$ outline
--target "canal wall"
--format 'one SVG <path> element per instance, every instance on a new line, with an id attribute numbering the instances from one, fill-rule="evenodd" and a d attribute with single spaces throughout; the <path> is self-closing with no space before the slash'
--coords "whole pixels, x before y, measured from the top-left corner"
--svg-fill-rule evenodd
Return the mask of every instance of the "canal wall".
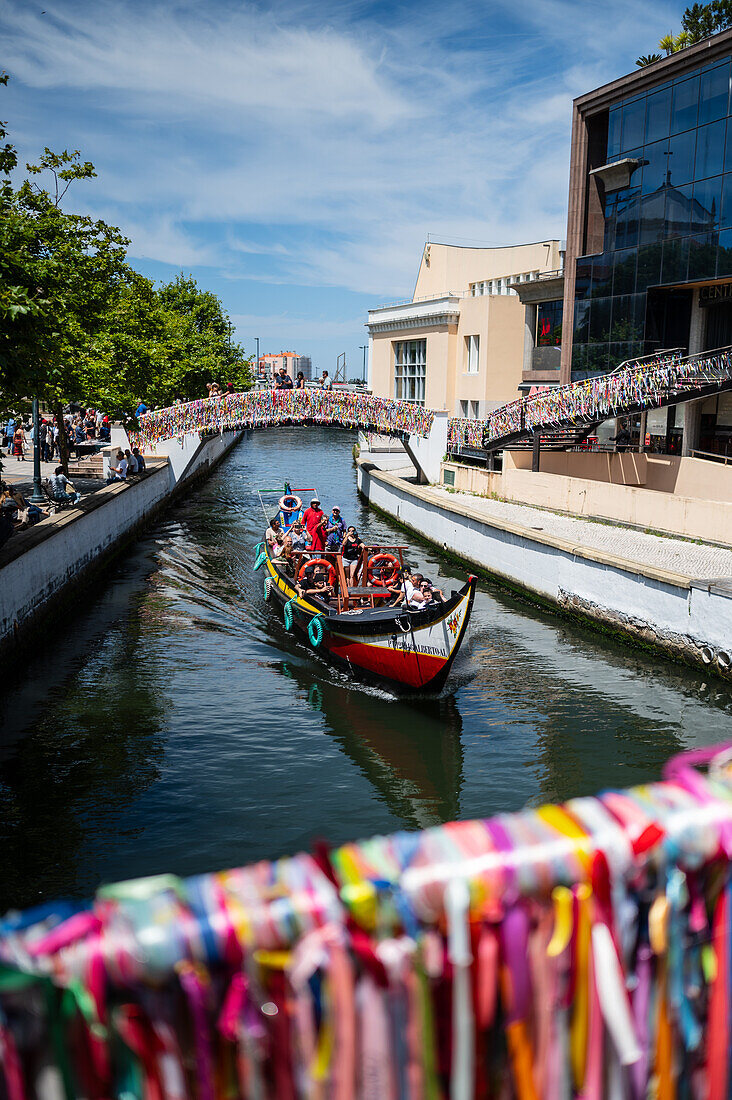
<path id="1" fill-rule="evenodd" d="M 109 564 L 114 555 L 172 501 L 208 475 L 242 436 L 241 432 L 203 438 L 197 433 L 158 446 L 156 456 L 146 458 L 148 469 L 136 480 L 107 486 L 84 498 L 78 507 L 67 509 L 12 537 L 0 550 L 0 660 L 19 656 L 48 620 L 67 606 L 76 593 Z"/>
<path id="2" fill-rule="evenodd" d="M 638 644 L 660 649 L 668 655 L 709 669 L 728 679 L 732 674 L 732 577 L 701 580 L 564 539 L 545 531 L 534 530 L 510 521 L 485 518 L 468 496 L 446 496 L 443 491 L 416 485 L 391 472 L 380 470 L 367 461 L 358 461 L 358 491 L 370 503 L 443 550 L 475 566 L 496 579 L 566 613 L 581 617 L 600 627 L 625 634 Z"/>

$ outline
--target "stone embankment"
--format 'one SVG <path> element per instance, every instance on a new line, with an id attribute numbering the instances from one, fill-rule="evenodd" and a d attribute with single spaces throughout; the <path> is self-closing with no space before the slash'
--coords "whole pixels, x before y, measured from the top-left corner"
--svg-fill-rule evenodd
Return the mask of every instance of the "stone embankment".
<path id="1" fill-rule="evenodd" d="M 449 491 L 441 487 L 415 485 L 413 470 L 382 471 L 366 458 L 358 462 L 358 490 L 370 503 L 442 549 L 507 585 L 569 614 L 578 615 L 607 630 L 621 632 L 636 643 L 658 649 L 673 657 L 732 679 L 732 550 L 563 515 L 539 508 Z"/>
<path id="2" fill-rule="evenodd" d="M 7 660 L 20 654 L 50 617 L 68 605 L 73 596 L 110 562 L 113 556 L 177 496 L 209 473 L 241 437 L 242 432 L 202 437 L 196 433 L 159 445 L 156 456 L 147 458 L 147 469 L 143 475 L 129 482 L 106 486 L 84 498 L 77 507 L 66 509 L 23 532 L 13 535 L 0 550 L 0 660 Z"/>

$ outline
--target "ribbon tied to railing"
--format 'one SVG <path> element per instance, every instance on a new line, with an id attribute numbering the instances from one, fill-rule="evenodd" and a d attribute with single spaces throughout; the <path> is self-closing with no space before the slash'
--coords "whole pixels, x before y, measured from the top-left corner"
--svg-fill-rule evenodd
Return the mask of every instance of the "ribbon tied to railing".
<path id="1" fill-rule="evenodd" d="M 0 1095 L 9 1100 L 66 1097 L 212 1100 L 216 1097 L 395 1100 L 488 1098 L 622 1100 L 650 1097 L 726 1100 L 730 1086 L 732 752 L 726 747 L 681 756 L 668 763 L 663 781 L 481 820 L 454 822 L 418 833 L 405 832 L 184 880 L 167 874 L 101 888 L 92 902 L 50 903 L 0 920 Z"/>

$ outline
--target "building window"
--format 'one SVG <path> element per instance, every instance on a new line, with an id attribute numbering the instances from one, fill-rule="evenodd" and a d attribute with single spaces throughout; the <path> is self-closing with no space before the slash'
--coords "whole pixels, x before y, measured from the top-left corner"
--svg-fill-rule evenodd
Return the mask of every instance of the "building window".
<path id="1" fill-rule="evenodd" d="M 460 400 L 460 414 L 462 418 L 468 418 L 468 408 L 469 404 L 467 400 Z"/>
<path id="2" fill-rule="evenodd" d="M 426 339 L 421 340 L 400 341 L 394 342 L 395 384 L 395 399 L 400 400 L 405 400 L 425 405 L 426 355 Z"/>
<path id="3" fill-rule="evenodd" d="M 537 317 L 536 346 L 550 346 L 557 347 L 561 346 L 563 307 L 563 300 L 543 302 L 537 304 Z"/>
<path id="4" fill-rule="evenodd" d="M 464 337 L 465 343 L 465 371 L 470 374 L 477 374 L 479 369 L 479 335 L 472 335 Z"/>
<path id="5" fill-rule="evenodd" d="M 473 419 L 478 419 L 479 415 L 479 401 L 471 401 L 471 412 Z"/>

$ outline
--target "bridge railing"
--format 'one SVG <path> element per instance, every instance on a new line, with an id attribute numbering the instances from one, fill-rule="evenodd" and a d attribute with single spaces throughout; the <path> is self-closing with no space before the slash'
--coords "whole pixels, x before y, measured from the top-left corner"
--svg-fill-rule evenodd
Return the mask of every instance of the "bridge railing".
<path id="1" fill-rule="evenodd" d="M 537 393 L 502 406 L 481 420 L 452 419 L 448 426 L 448 450 L 459 453 L 461 448 L 478 448 L 531 433 L 539 429 L 549 430 L 599 421 L 636 408 L 653 408 L 668 401 L 670 395 L 693 395 L 694 390 L 732 379 L 732 348 L 727 347 L 685 357 L 676 349 L 661 356 L 648 357 L 622 364 L 612 372 Z"/>
<path id="2" fill-rule="evenodd" d="M 168 875 L 101 888 L 92 903 L 53 903 L 0 920 L 0 1093 L 9 1100 L 122 1096 L 207 1100 L 219 1096 L 255 1098 L 449 1097 L 459 1100 L 501 1094 L 530 1098 L 691 1095 L 726 1100 L 732 1059 L 729 1042 L 732 929 L 732 753 L 721 747 L 670 760 L 662 782 L 471 822 L 464 821 L 184 880 Z"/>
<path id="3" fill-rule="evenodd" d="M 157 442 L 196 431 L 213 432 L 296 423 L 328 424 L 374 431 L 383 434 L 429 436 L 434 417 L 432 411 L 414 403 L 380 398 L 367 393 L 354 391 L 313 389 L 299 390 L 258 389 L 175 405 L 143 415 L 139 421 L 139 431 L 129 433 L 141 446 L 154 446 Z"/>

